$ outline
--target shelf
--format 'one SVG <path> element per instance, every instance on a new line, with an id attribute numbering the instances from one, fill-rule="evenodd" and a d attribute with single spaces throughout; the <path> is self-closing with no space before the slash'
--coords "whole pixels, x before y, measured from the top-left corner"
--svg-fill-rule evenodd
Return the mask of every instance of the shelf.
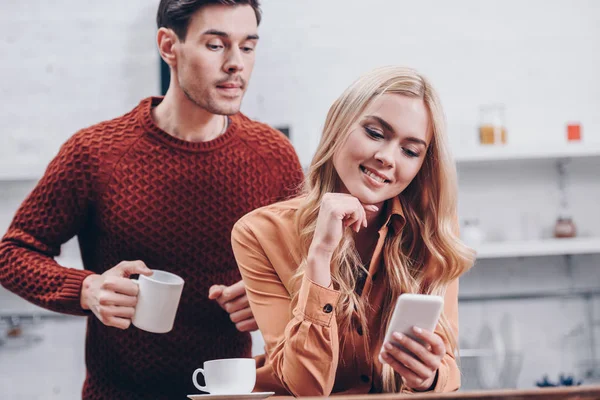
<path id="1" fill-rule="evenodd" d="M 491 293 L 473 294 L 459 294 L 459 302 L 463 303 L 476 302 L 476 303 L 483 302 L 511 301 L 520 300 L 535 300 L 554 299 L 577 298 L 581 298 L 588 299 L 600 296 L 600 288 L 583 288 L 579 289 L 558 289 L 547 291 L 539 291 L 512 293 L 501 293 L 495 294 Z"/>
<path id="2" fill-rule="evenodd" d="M 462 358 L 471 358 L 490 357 L 498 355 L 493 351 L 495 350 L 491 349 L 478 349 L 475 348 L 471 349 L 463 349 L 459 351 L 458 355 Z"/>
<path id="3" fill-rule="evenodd" d="M 520 147 L 484 145 L 462 151 L 457 151 L 454 153 L 457 164 L 466 164 L 486 162 L 529 160 L 556 160 L 572 158 L 600 157 L 600 144 L 566 143 L 561 146 L 543 147 L 530 147 L 526 146 Z"/>
<path id="4" fill-rule="evenodd" d="M 550 239 L 531 241 L 525 241 L 484 243 L 474 249 L 477 251 L 477 259 L 487 259 L 500 258 L 521 257 L 544 256 L 565 255 L 588 254 L 600 253 L 600 238 L 571 238 L 567 239 Z"/>

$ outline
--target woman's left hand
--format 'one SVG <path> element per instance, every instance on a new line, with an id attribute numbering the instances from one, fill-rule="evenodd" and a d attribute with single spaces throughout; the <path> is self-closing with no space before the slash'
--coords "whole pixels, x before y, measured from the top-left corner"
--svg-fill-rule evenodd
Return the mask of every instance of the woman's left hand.
<path id="1" fill-rule="evenodd" d="M 430 389 L 434 382 L 439 367 L 446 352 L 445 346 L 441 337 L 434 333 L 414 327 L 413 328 L 414 335 L 421 340 L 423 344 L 403 334 L 396 332 L 392 335 L 392 343 L 385 343 L 380 357 L 396 371 L 403 379 L 405 385 L 414 390 L 419 391 L 425 391 Z"/>

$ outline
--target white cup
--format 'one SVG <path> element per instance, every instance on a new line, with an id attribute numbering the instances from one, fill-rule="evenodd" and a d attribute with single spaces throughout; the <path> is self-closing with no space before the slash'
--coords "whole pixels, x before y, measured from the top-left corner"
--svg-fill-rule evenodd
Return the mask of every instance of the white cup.
<path id="1" fill-rule="evenodd" d="M 199 368 L 194 371 L 192 379 L 193 383 L 197 389 L 212 394 L 250 394 L 254 388 L 256 380 L 256 364 L 254 358 L 236 358 L 234 359 L 220 359 L 204 362 L 204 368 Z M 199 373 L 203 374 L 206 386 L 200 385 L 197 381 L 197 377 Z"/>
<path id="2" fill-rule="evenodd" d="M 139 286 L 138 300 L 132 320 L 133 325 L 140 329 L 154 333 L 165 333 L 172 330 L 183 287 L 184 281 L 181 277 L 169 272 L 158 270 L 154 270 L 151 276 L 140 275 L 138 280 L 134 280 Z"/>

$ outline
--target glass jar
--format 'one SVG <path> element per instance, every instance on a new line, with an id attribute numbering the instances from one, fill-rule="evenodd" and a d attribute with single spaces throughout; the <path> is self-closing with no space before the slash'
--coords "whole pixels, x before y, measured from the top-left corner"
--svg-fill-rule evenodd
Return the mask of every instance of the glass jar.
<path id="1" fill-rule="evenodd" d="M 500 104 L 481 105 L 479 112 L 479 136 L 480 144 L 486 145 L 501 144 L 507 144 L 507 134 L 505 116 L 505 107 Z"/>
<path id="2" fill-rule="evenodd" d="M 465 244 L 471 247 L 476 247 L 482 243 L 485 239 L 485 235 L 483 231 L 480 226 L 478 219 L 474 218 L 466 219 L 463 226 L 461 230 L 461 238 Z"/>
<path id="3" fill-rule="evenodd" d="M 559 238 L 572 238 L 576 236 L 576 227 L 571 217 L 565 216 L 559 216 L 555 224 L 554 231 L 554 237 Z"/>

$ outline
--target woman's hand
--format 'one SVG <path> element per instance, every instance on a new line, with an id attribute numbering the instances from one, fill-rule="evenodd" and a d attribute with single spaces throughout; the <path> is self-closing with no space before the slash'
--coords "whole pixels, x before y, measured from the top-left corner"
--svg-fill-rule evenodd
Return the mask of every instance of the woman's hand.
<path id="1" fill-rule="evenodd" d="M 348 194 L 338 193 L 326 193 L 322 198 L 315 231 L 308 255 L 307 277 L 320 285 L 329 286 L 330 278 L 329 264 L 333 253 L 339 244 L 343 236 L 345 228 L 350 226 L 357 233 L 361 228 L 367 226 L 367 220 L 366 211 L 374 212 L 378 211 L 378 207 L 373 205 L 364 205 L 355 197 Z"/>
<path id="2" fill-rule="evenodd" d="M 333 254 L 343 236 L 344 228 L 350 226 L 355 232 L 359 232 L 361 227 L 367 227 L 367 222 L 366 211 L 377 212 L 379 208 L 373 205 L 364 205 L 355 197 L 348 194 L 338 193 L 326 193 L 322 199 L 318 216 L 317 223 L 311 247 L 311 251 L 316 251 L 328 254 Z"/>
<path id="3" fill-rule="evenodd" d="M 438 369 L 446 352 L 445 346 L 441 337 L 434 333 L 414 327 L 413 330 L 415 336 L 423 342 L 423 344 L 407 336 L 397 332 L 392 335 L 392 343 L 385 343 L 381 354 L 381 358 L 394 369 L 395 372 L 402 376 L 405 385 L 414 390 L 419 391 L 423 391 L 430 390 L 435 380 Z"/>

